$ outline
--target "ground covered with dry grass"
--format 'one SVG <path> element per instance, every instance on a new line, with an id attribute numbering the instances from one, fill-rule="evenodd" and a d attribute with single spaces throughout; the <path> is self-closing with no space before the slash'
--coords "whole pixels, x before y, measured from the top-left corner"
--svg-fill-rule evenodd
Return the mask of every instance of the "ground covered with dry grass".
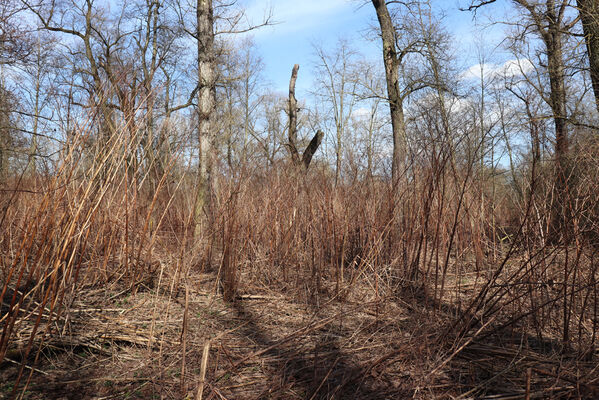
<path id="1" fill-rule="evenodd" d="M 322 398 L 325 394 L 341 398 L 358 394 L 366 398 L 379 398 L 409 395 L 418 384 L 432 379 L 423 376 L 431 356 L 421 340 L 435 336 L 431 322 L 398 303 L 382 304 L 366 295 L 345 301 L 329 299 L 320 304 L 310 304 L 276 292 L 242 295 L 233 303 L 225 303 L 220 295 L 205 289 L 211 276 L 199 276 L 198 282 L 206 283 L 175 291 L 151 289 L 120 293 L 84 291 L 74 301 L 68 314 L 54 324 L 61 333 L 49 335 L 24 398 L 168 398 L 195 397 L 200 375 L 202 354 L 206 343 L 210 343 L 204 398 Z M 4 382 L 15 379 L 20 363 L 10 362 L 3 366 Z M 7 393 L 11 387 L 4 385 L 2 393 Z"/>
<path id="2" fill-rule="evenodd" d="M 422 293 L 406 289 L 383 301 L 377 299 L 368 285 L 356 286 L 346 298 L 321 295 L 310 300 L 279 290 L 257 289 L 251 293 L 242 293 L 232 302 L 226 302 L 215 290 L 215 274 L 188 276 L 188 285 L 174 286 L 174 278 L 162 273 L 161 280 L 134 290 L 116 285 L 108 290 L 82 289 L 71 300 L 70 309 L 46 327 L 42 325 L 34 339 L 37 345 L 26 359 L 21 359 L 29 341 L 30 323 L 21 323 L 1 369 L 1 394 L 9 399 L 20 368 L 25 367 L 23 379 L 31 379 L 25 390 L 16 392 L 24 399 L 155 399 L 196 398 L 201 386 L 204 399 L 324 399 L 475 398 L 498 399 L 543 398 L 594 398 L 598 393 L 599 372 L 591 354 L 586 360 L 563 351 L 558 342 L 540 342 L 524 332 L 503 332 L 479 339 L 476 333 L 466 338 L 453 337 L 448 330 L 455 318 L 450 307 L 441 311 L 425 306 Z M 202 357 L 207 349 L 207 364 L 202 368 Z"/>

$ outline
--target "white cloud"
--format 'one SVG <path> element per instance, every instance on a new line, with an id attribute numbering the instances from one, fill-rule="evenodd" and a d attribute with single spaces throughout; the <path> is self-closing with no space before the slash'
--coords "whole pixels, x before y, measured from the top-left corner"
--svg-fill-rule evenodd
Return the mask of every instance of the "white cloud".
<path id="1" fill-rule="evenodd" d="M 519 76 L 531 72 L 534 68 L 534 66 L 530 60 L 526 59 L 518 60 L 520 59 L 509 60 L 503 64 L 499 71 L 498 70 L 499 75 L 508 77 L 513 76 Z"/>
<path id="2" fill-rule="evenodd" d="M 497 65 L 488 63 L 480 64 L 480 63 L 471 66 L 461 74 L 461 78 L 468 80 L 480 79 L 482 73 L 485 80 L 488 79 L 490 74 L 497 69 Z"/>
<path id="3" fill-rule="evenodd" d="M 526 59 L 512 59 L 500 64 L 490 64 L 492 63 L 477 64 L 473 65 L 461 74 L 462 79 L 471 80 L 480 79 L 481 75 L 481 69 L 484 79 L 487 81 L 491 80 L 497 77 L 505 77 L 507 78 L 521 76 L 528 73 L 534 69 L 534 67 L 530 60 Z"/>
<path id="4" fill-rule="evenodd" d="M 352 114 L 352 117 L 360 119 L 361 118 L 370 118 L 371 114 L 371 110 L 365 107 L 360 107 L 353 110 L 351 116 Z"/>

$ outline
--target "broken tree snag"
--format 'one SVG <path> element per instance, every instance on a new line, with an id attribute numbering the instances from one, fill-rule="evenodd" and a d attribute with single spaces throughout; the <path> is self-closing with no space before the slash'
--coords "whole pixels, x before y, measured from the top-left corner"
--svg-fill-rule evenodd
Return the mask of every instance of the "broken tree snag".
<path id="1" fill-rule="evenodd" d="M 309 166 L 313 156 L 317 150 L 321 143 L 324 136 L 324 133 L 319 129 L 305 150 L 303 154 L 302 161 L 306 170 Z"/>
<path id="2" fill-rule="evenodd" d="M 289 117 L 288 146 L 291 154 L 292 163 L 296 166 L 303 165 L 306 170 L 309 166 L 311 161 L 322 141 L 324 133 L 319 129 L 305 150 L 300 161 L 300 155 L 297 146 L 297 113 L 299 109 L 297 105 L 297 100 L 295 96 L 295 87 L 299 68 L 299 64 L 295 64 L 292 71 L 289 88 L 288 115 Z"/>
<path id="3" fill-rule="evenodd" d="M 299 153 L 297 149 L 297 110 L 298 112 L 297 101 L 295 95 L 295 86 L 299 69 L 299 65 L 295 64 L 292 71 L 289 88 L 288 114 L 289 118 L 288 145 L 290 150 L 292 161 L 294 165 L 299 165 L 300 162 Z"/>

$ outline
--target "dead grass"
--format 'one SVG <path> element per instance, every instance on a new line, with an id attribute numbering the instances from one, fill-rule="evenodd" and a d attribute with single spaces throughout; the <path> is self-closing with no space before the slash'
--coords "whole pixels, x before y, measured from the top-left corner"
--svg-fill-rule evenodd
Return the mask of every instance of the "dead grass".
<path id="1" fill-rule="evenodd" d="M 219 295 L 193 288 L 189 291 L 188 308 L 190 318 L 188 327 L 185 380 L 191 391 L 196 388 L 203 345 L 207 340 L 211 342 L 208 372 L 207 397 L 247 398 L 321 398 L 326 395 L 344 398 L 355 392 L 373 398 L 408 395 L 415 386 L 424 382 L 423 371 L 433 355 L 423 341 L 435 339 L 435 324 L 424 319 L 420 313 L 411 313 L 399 303 L 390 302 L 383 304 L 356 299 L 352 301 L 330 301 L 317 307 L 274 292 L 241 299 L 233 304 L 226 304 Z M 152 290 L 130 294 L 83 292 L 83 298 L 73 304 L 68 315 L 55 323 L 62 333 L 46 338 L 43 355 L 37 365 L 40 375 L 29 385 L 27 398 L 80 398 L 84 397 L 135 398 L 181 398 L 181 336 L 185 301 L 183 293 L 176 297 Z M 20 360 L 16 349 L 9 358 L 19 363 L 3 367 L 5 382 L 14 379 Z M 17 349 L 26 345 L 16 339 Z"/>
<path id="2" fill-rule="evenodd" d="M 66 314 L 54 322 L 55 331 L 35 339 L 45 344 L 24 398 L 34 399 L 57 398 L 193 398 L 197 387 L 204 344 L 210 341 L 205 398 L 423 398 L 522 398 L 526 392 L 526 380 L 530 379 L 530 398 L 575 397 L 590 398 L 596 389 L 596 363 L 561 353 L 559 341 L 540 343 L 528 333 L 514 329 L 480 340 L 473 336 L 459 340 L 441 334 L 456 316 L 425 307 L 414 293 L 387 298 L 383 301 L 373 300 L 369 284 L 359 284 L 347 300 L 330 299 L 317 305 L 298 300 L 277 290 L 263 291 L 258 295 L 242 295 L 235 303 L 225 303 L 220 295 L 204 288 L 215 282 L 215 275 L 191 275 L 187 301 L 189 318 L 187 331 L 184 375 L 181 380 L 183 319 L 185 311 L 185 293 L 156 288 L 141 288 L 135 293 L 130 291 L 82 290 Z M 32 360 L 20 359 L 28 338 L 28 331 L 24 326 L 12 343 L 16 348 L 6 357 L 2 370 L 3 382 L 13 381 L 21 363 L 32 364 Z"/>

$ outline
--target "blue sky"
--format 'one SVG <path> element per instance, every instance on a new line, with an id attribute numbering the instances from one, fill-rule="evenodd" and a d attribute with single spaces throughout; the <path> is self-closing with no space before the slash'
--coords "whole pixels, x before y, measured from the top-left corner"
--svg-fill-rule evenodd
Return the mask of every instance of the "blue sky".
<path id="1" fill-rule="evenodd" d="M 255 23 L 260 21 L 268 10 L 272 10 L 274 20 L 277 24 L 253 32 L 254 39 L 265 64 L 264 75 L 271 84 L 273 89 L 283 92 L 287 91 L 292 66 L 296 63 L 300 63 L 300 71 L 297 84 L 298 97 L 305 97 L 313 80 L 311 72 L 313 61 L 313 43 L 328 48 L 333 47 L 339 38 L 348 39 L 363 54 L 369 58 L 380 57 L 380 40 L 372 29 L 377 23 L 375 11 L 370 1 L 360 0 L 246 0 L 245 5 L 249 19 Z M 459 67 L 465 71 L 478 63 L 476 48 L 480 42 L 487 52 L 494 54 L 488 62 L 501 64 L 510 57 L 497 48 L 505 29 L 500 25 L 494 25 L 483 30 L 481 25 L 488 25 L 488 19 L 484 13 L 492 13 L 497 17 L 501 17 L 501 13 L 505 13 L 505 7 L 495 5 L 478 13 L 478 27 L 474 20 L 472 13 L 460 11 L 458 7 L 467 5 L 467 0 L 437 0 L 432 2 L 436 10 L 445 14 L 444 23 L 447 30 L 453 35 L 458 56 Z"/>

